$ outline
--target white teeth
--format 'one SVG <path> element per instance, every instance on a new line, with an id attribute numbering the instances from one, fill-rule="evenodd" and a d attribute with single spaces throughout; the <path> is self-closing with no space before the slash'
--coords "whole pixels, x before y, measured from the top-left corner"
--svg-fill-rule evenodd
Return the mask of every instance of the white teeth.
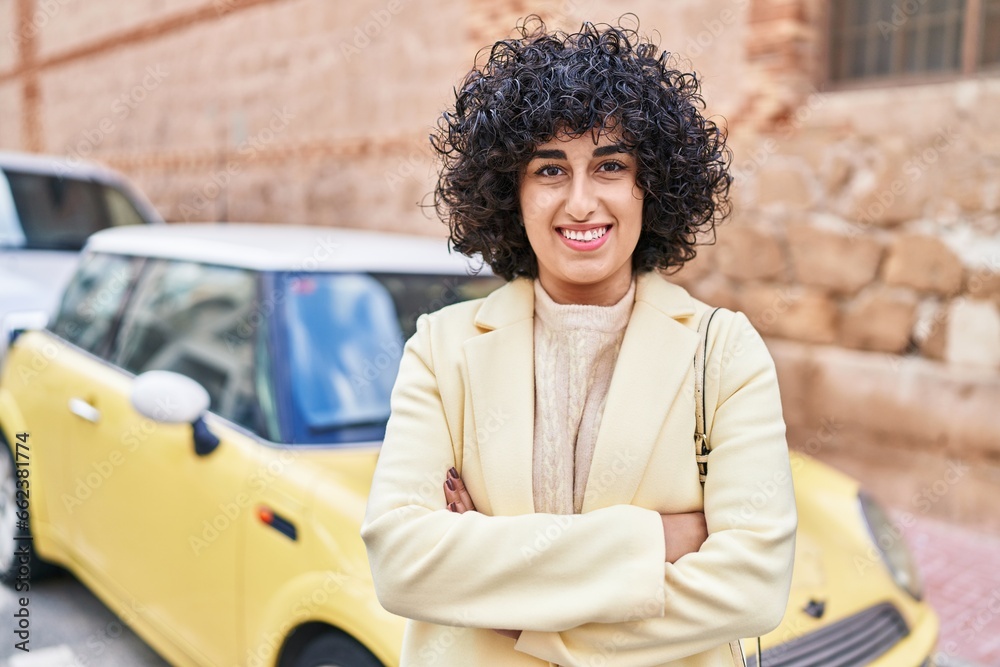
<path id="1" fill-rule="evenodd" d="M 565 238 L 578 241 L 587 242 L 598 239 L 604 236 L 609 227 L 603 227 L 582 232 L 573 230 L 561 229 L 560 231 Z"/>

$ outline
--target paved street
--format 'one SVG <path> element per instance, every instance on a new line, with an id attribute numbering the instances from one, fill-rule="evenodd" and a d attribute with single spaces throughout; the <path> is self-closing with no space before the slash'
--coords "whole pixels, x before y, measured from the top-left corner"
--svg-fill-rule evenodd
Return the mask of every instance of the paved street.
<path id="1" fill-rule="evenodd" d="M 995 566 L 1000 560 L 1000 537 L 987 536 L 931 519 L 921 518 L 907 531 L 906 538 L 913 549 L 924 577 L 927 598 L 941 617 L 941 636 L 937 657 L 941 667 L 1000 667 L 1000 573 Z M 31 593 L 31 651 L 28 655 L 15 650 L 6 630 L 1 636 L 7 637 L 0 646 L 0 667 L 166 667 L 166 663 L 115 618 L 111 612 L 71 576 L 61 576 L 35 585 Z M 0 618 L 9 619 L 16 608 L 16 596 L 9 588 L 0 588 Z"/>
<path id="2" fill-rule="evenodd" d="M 31 616 L 30 653 L 24 653 L 14 648 L 10 633 L 12 613 L 17 609 L 17 595 L 9 588 L 0 586 L 0 634 L 3 638 L 0 648 L 0 666 L 7 667 L 168 667 L 166 663 L 127 628 L 98 600 L 72 576 L 62 575 L 55 578 L 34 584 L 30 593 L 29 607 Z"/>
<path id="3" fill-rule="evenodd" d="M 940 662 L 955 664 L 977 664 L 986 667 L 997 667 L 1000 663 L 1000 569 L 1000 537 L 979 534 L 935 520 L 921 518 L 906 533 L 906 538 L 914 553 L 924 579 L 927 599 L 937 611 L 941 621 L 941 636 L 938 646 Z"/>

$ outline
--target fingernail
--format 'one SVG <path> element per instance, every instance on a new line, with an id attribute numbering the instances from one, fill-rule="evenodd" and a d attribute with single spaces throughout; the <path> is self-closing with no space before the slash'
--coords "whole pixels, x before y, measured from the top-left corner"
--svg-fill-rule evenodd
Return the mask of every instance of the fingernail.
<path id="1" fill-rule="evenodd" d="M 448 489 L 454 491 L 455 487 L 453 481 L 449 478 L 450 479 L 446 479 L 446 485 Z"/>
<path id="2" fill-rule="evenodd" d="M 449 504 L 449 507 L 450 511 L 455 512 L 457 512 L 457 507 L 456 503 L 453 502 Z"/>
<path id="3" fill-rule="evenodd" d="M 453 478 L 458 479 L 459 475 L 457 471 L 453 466 L 451 469 L 450 467 L 449 473 Z"/>

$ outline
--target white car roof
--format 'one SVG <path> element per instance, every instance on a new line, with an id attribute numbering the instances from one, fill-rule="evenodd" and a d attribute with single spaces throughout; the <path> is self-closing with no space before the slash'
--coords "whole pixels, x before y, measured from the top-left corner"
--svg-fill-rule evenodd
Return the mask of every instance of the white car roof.
<path id="1" fill-rule="evenodd" d="M 449 252 L 447 239 L 443 238 L 320 226 L 243 223 L 174 223 L 163 225 L 133 226 L 108 229 L 95 233 L 88 241 L 85 251 L 192 261 L 265 271 L 353 271 L 465 274 L 480 266 L 479 259 L 472 260 L 454 251 Z M 492 275 L 488 266 L 482 269 L 481 275 Z"/>
<path id="2" fill-rule="evenodd" d="M 74 176 L 72 177 L 117 183 L 123 180 L 122 176 L 115 171 L 97 164 L 69 157 L 65 157 L 9 151 L 0 151 L 0 169 L 7 169 L 20 172 Z"/>

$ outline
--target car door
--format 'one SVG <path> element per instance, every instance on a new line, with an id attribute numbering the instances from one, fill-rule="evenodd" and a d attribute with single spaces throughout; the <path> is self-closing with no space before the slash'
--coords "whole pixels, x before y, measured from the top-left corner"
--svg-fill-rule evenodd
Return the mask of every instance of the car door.
<path id="1" fill-rule="evenodd" d="M 196 455 L 190 425 L 162 423 L 139 415 L 130 404 L 131 375 L 154 369 L 178 371 L 197 380 L 210 392 L 211 410 L 238 424 L 252 425 L 257 416 L 253 406 L 253 336 L 244 333 L 256 305 L 256 277 L 249 271 L 184 262 L 149 260 L 124 312 L 111 359 L 121 369 L 114 373 L 90 373 L 91 393 L 99 401 L 97 418 L 80 426 L 92 430 L 92 437 L 80 438 L 72 453 L 76 478 L 93 481 L 96 487 L 88 500 L 75 509 L 73 528 L 79 551 L 96 574 L 124 592 L 135 608 L 199 665 L 234 664 L 240 651 L 240 622 L 237 608 L 238 564 L 245 523 L 252 511 L 246 491 L 255 441 L 239 427 L 214 417 L 207 421 L 222 443 L 209 456 Z"/>
<path id="2" fill-rule="evenodd" d="M 131 283 L 138 274 L 140 262 L 129 257 L 91 253 L 84 256 L 65 292 L 47 333 L 27 334 L 9 371 L 10 385 L 33 441 L 39 443 L 32 457 L 33 472 L 38 483 L 33 485 L 36 494 L 35 533 L 43 542 L 54 540 L 60 551 L 73 550 L 75 541 L 73 531 L 78 509 L 89 500 L 102 481 L 74 469 L 74 451 L 97 434 L 93 422 L 87 420 L 103 408 L 103 399 L 95 390 L 94 377 L 121 374 L 102 360 Z"/>

